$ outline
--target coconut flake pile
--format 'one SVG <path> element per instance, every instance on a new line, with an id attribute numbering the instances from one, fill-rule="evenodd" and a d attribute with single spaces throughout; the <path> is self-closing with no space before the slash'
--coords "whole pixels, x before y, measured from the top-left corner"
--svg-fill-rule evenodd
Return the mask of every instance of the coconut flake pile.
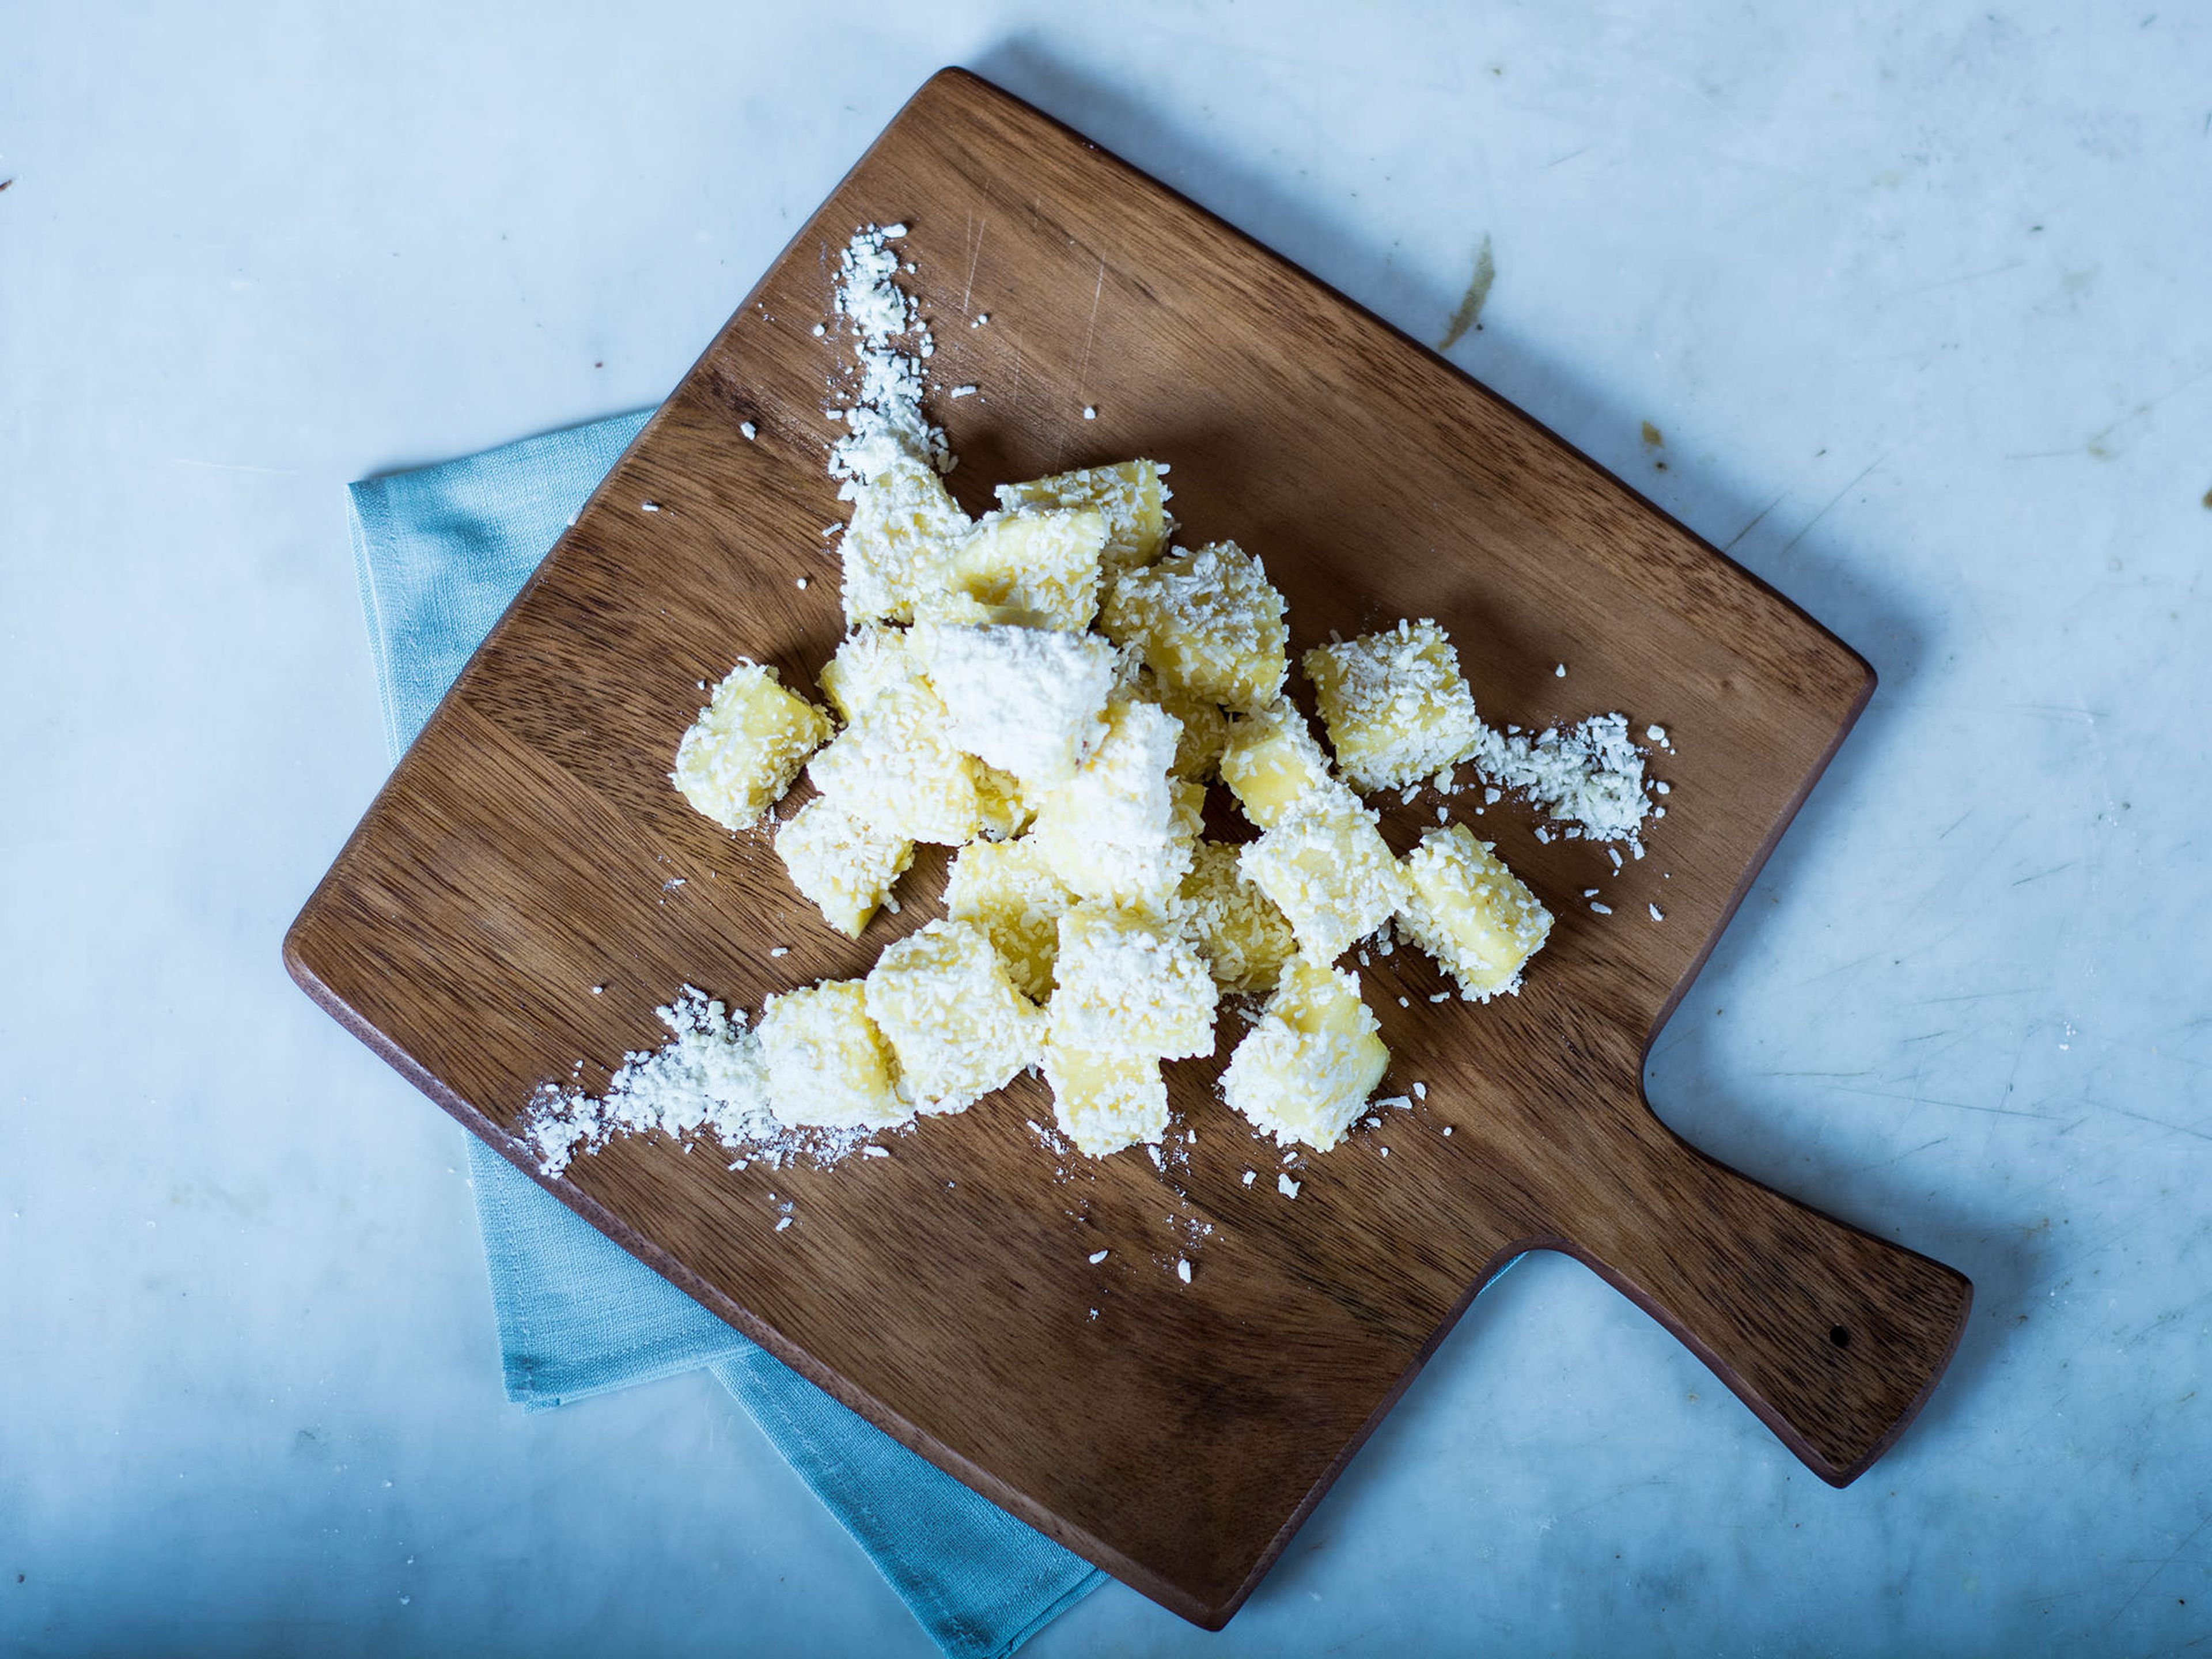
<path id="1" fill-rule="evenodd" d="M 1616 713 L 1592 716 L 1573 726 L 1536 732 L 1501 732 L 1484 724 L 1470 761 L 1491 784 L 1522 793 L 1583 838 L 1600 842 L 1624 842 L 1640 848 L 1640 830 L 1653 805 L 1646 789 L 1644 754 L 1632 739 L 1625 715 Z"/>
<path id="2" fill-rule="evenodd" d="M 917 303 L 896 282 L 901 263 L 888 244 L 908 234 L 906 224 L 868 225 L 855 232 L 841 256 L 836 307 L 858 336 L 856 351 L 861 382 L 845 406 L 828 411 L 848 429 L 833 447 L 828 465 L 845 499 L 856 499 L 860 485 L 902 458 L 926 457 L 940 474 L 951 472 L 956 463 L 943 430 L 927 419 L 921 408 L 926 361 L 936 349 L 931 331 L 920 323 Z M 912 350 L 901 349 L 901 339 L 910 340 Z"/>

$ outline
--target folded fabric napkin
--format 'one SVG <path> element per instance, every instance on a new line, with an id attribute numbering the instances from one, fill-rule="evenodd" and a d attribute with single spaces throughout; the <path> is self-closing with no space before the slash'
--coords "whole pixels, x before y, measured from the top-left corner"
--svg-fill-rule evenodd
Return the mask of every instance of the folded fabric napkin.
<path id="1" fill-rule="evenodd" d="M 734 1394 L 799 1475 L 859 1542 L 939 1648 L 957 1659 L 1007 1655 L 1103 1581 L 1106 1576 L 952 1480 L 840 1405 L 617 1247 L 472 1136 L 466 1138 L 510 1400 L 532 1410 L 706 1366 Z M 644 424 L 648 410 L 545 435 L 447 464 L 350 485 L 352 536 L 389 745 L 396 759 L 562 530 Z"/>

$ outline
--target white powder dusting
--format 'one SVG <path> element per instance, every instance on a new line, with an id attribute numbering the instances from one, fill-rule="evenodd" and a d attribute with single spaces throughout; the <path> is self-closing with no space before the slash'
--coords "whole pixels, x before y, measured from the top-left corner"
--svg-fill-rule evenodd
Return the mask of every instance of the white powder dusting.
<path id="1" fill-rule="evenodd" d="M 856 334 L 860 384 L 844 405 L 827 411 L 848 429 L 832 447 L 828 467 L 848 500 L 858 495 L 859 485 L 903 458 L 922 459 L 941 473 L 951 471 L 955 461 L 945 434 L 922 413 L 923 361 L 933 354 L 934 342 L 912 298 L 896 281 L 901 264 L 888 245 L 908 234 L 903 223 L 884 227 L 869 225 L 855 232 L 841 256 L 836 301 L 837 309 Z"/>

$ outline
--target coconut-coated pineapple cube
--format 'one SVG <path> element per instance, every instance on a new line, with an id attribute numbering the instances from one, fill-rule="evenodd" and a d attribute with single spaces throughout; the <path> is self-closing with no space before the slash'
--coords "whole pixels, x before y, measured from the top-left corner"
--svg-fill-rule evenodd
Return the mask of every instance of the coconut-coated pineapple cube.
<path id="1" fill-rule="evenodd" d="M 859 719 L 866 708 L 884 692 L 902 685 L 918 672 L 909 656 L 908 630 L 894 627 L 870 624 L 849 633 L 818 674 L 820 686 L 841 720 L 849 725 Z"/>
<path id="2" fill-rule="evenodd" d="M 1075 896 L 1053 874 L 1033 837 L 997 842 L 976 842 L 962 848 L 951 863 L 945 894 L 947 914 L 954 920 L 974 923 L 984 931 L 1006 965 L 1010 979 L 1023 994 L 1041 1001 L 1051 994 L 1060 916 L 1077 902 Z"/>
<path id="3" fill-rule="evenodd" d="M 1142 1142 L 1158 1143 L 1170 1124 L 1170 1111 L 1159 1059 L 1145 1054 L 1088 1052 L 1047 1042 L 1042 1067 L 1054 1096 L 1054 1115 L 1061 1130 L 1086 1154 L 1099 1158 Z"/>
<path id="4" fill-rule="evenodd" d="M 1229 738 L 1230 718 L 1218 704 L 1164 684 L 1139 660 L 1122 694 L 1158 706 L 1180 721 L 1181 730 L 1171 769 L 1176 776 L 1201 783 L 1215 775 Z"/>
<path id="5" fill-rule="evenodd" d="M 757 1030 L 766 1065 L 770 1106 L 779 1121 L 795 1127 L 885 1127 L 906 1121 L 913 1114 L 895 1088 L 893 1054 L 867 1012 L 865 985 L 859 980 L 828 981 L 765 999 Z"/>
<path id="6" fill-rule="evenodd" d="M 1117 654 L 1112 644 L 1091 635 L 1012 625 L 952 626 L 923 623 L 914 629 L 908 654 L 925 673 L 947 714 L 947 738 L 958 749 L 1041 791 L 1065 782 L 1107 734 L 1106 704 L 1115 679 Z"/>
<path id="7" fill-rule="evenodd" d="M 1455 647 L 1437 623 L 1425 620 L 1309 650 L 1303 660 L 1340 769 L 1353 786 L 1364 790 L 1407 787 L 1450 768 L 1475 750 L 1481 730 L 1472 694 L 1460 672 Z"/>
<path id="8" fill-rule="evenodd" d="M 1066 1048 L 1097 1053 L 1131 1053 L 1165 1058 L 1191 1057 L 1212 1053 L 1218 989 L 1197 947 L 1170 926 L 1123 909 L 1085 903 L 1060 915 L 1054 974 L 1056 987 L 1048 1008 L 1052 1041 Z"/>
<path id="9" fill-rule="evenodd" d="M 1164 549 L 1168 530 L 1164 505 L 1170 494 L 1161 479 L 1167 468 L 1142 459 L 1066 473 L 1038 480 L 999 486 L 996 495 L 1002 509 L 1039 505 L 1095 507 L 1103 514 L 1107 531 L 1101 562 L 1108 574 L 1153 562 Z"/>
<path id="10" fill-rule="evenodd" d="M 1265 708 L 1279 695 L 1287 670 L 1284 599 L 1267 580 L 1261 562 L 1229 541 L 1170 554 L 1152 566 L 1122 572 L 1114 581 L 1102 607 L 1100 629 L 1118 643 L 1134 643 L 1164 685 L 1242 713 Z"/>
<path id="11" fill-rule="evenodd" d="M 1218 766 L 1221 778 L 1236 797 L 1247 818 L 1263 830 L 1271 827 L 1295 805 L 1312 795 L 1346 793 L 1331 775 L 1328 758 L 1313 737 L 1304 715 L 1285 699 L 1267 708 L 1231 721 Z"/>
<path id="12" fill-rule="evenodd" d="M 1030 627 L 1081 631 L 1097 613 L 1100 585 L 1100 558 L 1107 537 L 1104 517 L 1095 507 L 1070 508 L 1039 507 L 989 514 L 949 551 L 936 585 L 918 589 L 912 603 L 916 620 L 972 623 L 1017 621 Z"/>
<path id="13" fill-rule="evenodd" d="M 1217 985 L 1225 992 L 1264 993 L 1273 990 L 1281 966 L 1297 948 L 1290 927 L 1279 908 L 1241 872 L 1238 847 L 1201 839 L 1194 845 L 1193 867 L 1180 884 L 1184 922 L 1205 956 Z"/>
<path id="14" fill-rule="evenodd" d="M 1407 889 L 1398 922 L 1402 934 L 1437 960 L 1473 1000 L 1485 1000 L 1501 992 L 1518 992 L 1522 969 L 1545 941 L 1553 921 L 1550 913 L 1495 854 L 1492 844 L 1480 842 L 1464 823 L 1429 830 L 1403 862 Z"/>
<path id="15" fill-rule="evenodd" d="M 781 685 L 776 669 L 743 660 L 720 683 L 678 744 L 671 780 L 696 810 L 733 831 L 750 827 L 785 792 L 808 756 L 830 735 L 830 720 L 820 708 Z"/>
<path id="16" fill-rule="evenodd" d="M 901 1092 L 921 1111 L 959 1112 L 1036 1060 L 1044 1034 L 1044 1016 L 1013 987 L 986 932 L 970 922 L 936 921 L 884 950 L 866 980 L 867 1012 L 890 1043 L 901 1071 Z"/>
<path id="17" fill-rule="evenodd" d="M 1360 999 L 1357 976 L 1301 955 L 1285 963 L 1279 986 L 1257 1021 L 1242 1038 L 1219 1081 L 1225 1102 L 1281 1145 L 1300 1140 L 1320 1152 L 1333 1148 L 1361 1111 L 1388 1067 L 1389 1053 L 1374 1016 Z"/>
<path id="18" fill-rule="evenodd" d="M 943 591 L 945 568 L 955 547 L 969 535 L 971 523 L 951 499 L 936 470 L 921 459 L 902 455 L 864 483 L 846 484 L 855 507 L 840 544 L 842 569 L 842 605 L 848 626 L 882 621 L 911 622 L 917 594 Z"/>
<path id="19" fill-rule="evenodd" d="M 1196 827 L 1190 795 L 1170 774 L 1179 734 L 1178 722 L 1155 706 L 1119 698 L 1108 705 L 1106 736 L 1073 778 L 1041 797 L 1030 835 L 1051 871 L 1069 890 L 1087 899 L 1156 909 L 1168 907 L 1190 861 L 1189 842 Z"/>
<path id="20" fill-rule="evenodd" d="M 925 682 L 911 680 L 880 691 L 852 724 L 819 750 L 807 766 L 808 776 L 823 793 L 837 798 L 847 811 L 884 836 L 943 845 L 960 845 L 974 838 L 981 828 L 981 809 L 975 782 L 977 764 L 947 739 L 948 716 L 941 702 Z"/>
<path id="21" fill-rule="evenodd" d="M 911 865 L 913 842 L 882 833 L 847 811 L 837 799 L 820 794 L 781 826 L 774 844 L 795 887 L 820 909 L 830 924 L 849 937 L 859 938 L 900 875 Z"/>
<path id="22" fill-rule="evenodd" d="M 1240 849 L 1240 869 L 1284 913 L 1301 951 L 1324 963 L 1332 962 L 1355 940 L 1381 927 L 1399 907 L 1403 891 L 1401 872 L 1376 827 L 1374 815 L 1354 799 L 1324 793 L 1295 805 L 1255 842 Z"/>

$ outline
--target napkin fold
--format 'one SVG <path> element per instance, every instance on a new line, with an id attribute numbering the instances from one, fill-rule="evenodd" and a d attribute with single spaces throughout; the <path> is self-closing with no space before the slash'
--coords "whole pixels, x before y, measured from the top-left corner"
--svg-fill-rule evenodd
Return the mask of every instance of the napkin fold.
<path id="1" fill-rule="evenodd" d="M 942 1651 L 955 1659 L 1005 1656 L 1103 1581 L 1105 1576 L 874 1429 L 619 1249 L 471 1135 L 466 1142 L 497 1321 L 507 1397 L 533 1410 L 707 1366 L 732 1392 L 800 1477 L 853 1535 Z M 641 428 L 651 411 L 640 411 L 526 440 L 466 459 L 362 481 L 349 487 L 352 538 L 389 747 L 396 760 L 574 514 Z"/>

